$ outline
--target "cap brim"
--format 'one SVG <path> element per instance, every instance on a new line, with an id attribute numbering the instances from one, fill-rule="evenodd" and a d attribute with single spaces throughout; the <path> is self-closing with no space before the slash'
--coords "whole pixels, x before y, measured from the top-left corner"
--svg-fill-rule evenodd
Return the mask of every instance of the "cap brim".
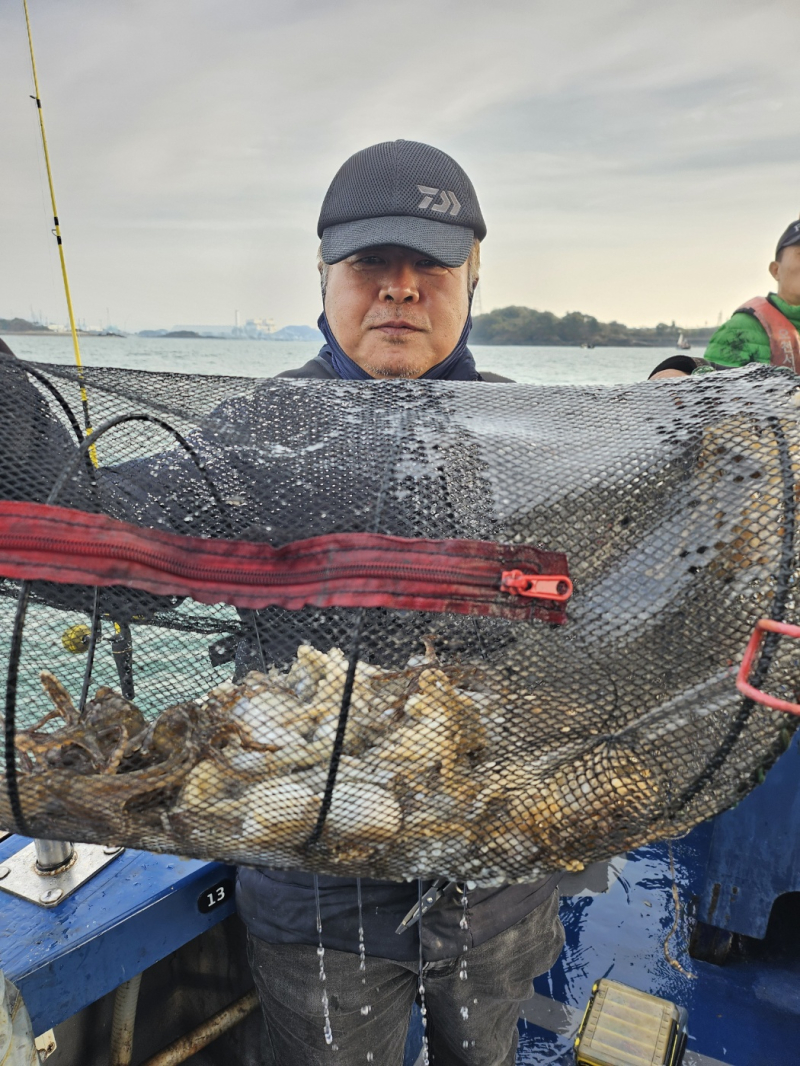
<path id="1" fill-rule="evenodd" d="M 334 264 L 363 249 L 379 245 L 396 245 L 412 249 L 451 267 L 461 266 L 468 258 L 474 242 L 474 231 L 469 228 L 408 216 L 388 216 L 365 219 L 333 225 L 325 229 L 322 236 L 322 260 L 327 264 Z"/>

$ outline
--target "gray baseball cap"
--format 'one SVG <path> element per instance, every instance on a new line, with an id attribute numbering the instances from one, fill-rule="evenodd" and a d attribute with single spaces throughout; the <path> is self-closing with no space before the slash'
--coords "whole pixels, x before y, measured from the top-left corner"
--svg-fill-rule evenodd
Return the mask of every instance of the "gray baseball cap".
<path id="1" fill-rule="evenodd" d="M 431 146 L 414 141 L 396 140 L 371 146 L 354 154 L 344 163 L 335 176 L 323 201 L 317 231 L 322 243 L 322 260 L 328 264 L 336 263 L 362 249 L 376 245 L 393 244 L 414 249 L 448 266 L 461 266 L 468 257 L 475 239 L 484 240 L 486 228 L 475 191 L 466 173 L 450 156 Z"/>
<path id="2" fill-rule="evenodd" d="M 800 243 L 800 221 L 795 221 L 790 224 L 779 239 L 776 250 L 776 258 L 784 248 Z"/>

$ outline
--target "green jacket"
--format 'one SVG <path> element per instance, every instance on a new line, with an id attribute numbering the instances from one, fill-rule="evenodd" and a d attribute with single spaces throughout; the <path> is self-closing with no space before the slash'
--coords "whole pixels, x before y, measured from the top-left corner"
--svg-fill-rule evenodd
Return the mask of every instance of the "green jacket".
<path id="1" fill-rule="evenodd" d="M 725 367 L 739 367 L 751 362 L 770 363 L 770 347 L 768 338 L 762 326 L 753 315 L 743 312 L 735 314 L 718 328 L 711 338 L 704 355 L 705 360 L 715 365 Z M 769 297 L 770 302 L 788 318 L 800 332 L 800 306 L 789 304 L 773 293 Z"/>

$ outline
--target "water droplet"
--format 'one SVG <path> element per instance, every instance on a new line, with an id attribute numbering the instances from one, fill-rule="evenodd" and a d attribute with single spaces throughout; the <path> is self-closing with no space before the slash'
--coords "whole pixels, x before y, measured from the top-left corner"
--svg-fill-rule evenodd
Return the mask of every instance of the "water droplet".
<path id="1" fill-rule="evenodd" d="M 468 895 L 467 892 L 468 884 L 462 885 L 462 915 L 459 924 L 460 929 L 466 933 L 469 929 Z M 462 981 L 466 981 L 468 976 L 466 959 L 462 957 L 460 962 L 459 977 Z M 469 949 L 469 943 L 464 943 L 462 947 L 465 954 Z"/>
<path id="2" fill-rule="evenodd" d="M 466 1020 L 469 1018 L 469 1008 L 465 1006 L 460 1007 L 460 1012 L 463 1019 Z"/>
<path id="3" fill-rule="evenodd" d="M 317 953 L 319 960 L 319 977 L 323 985 L 321 1000 L 323 1008 L 324 1022 L 324 1037 L 327 1044 L 332 1044 L 333 1038 L 329 1013 L 329 1003 L 325 986 L 326 976 L 324 965 L 324 957 L 325 951 L 322 941 L 322 927 L 318 876 L 314 874 L 314 886 L 316 910 L 316 919 L 319 942 L 317 949 Z"/>
<path id="4" fill-rule="evenodd" d="M 418 983 L 419 1000 L 422 1023 L 422 1054 L 423 1066 L 430 1066 L 429 1049 L 427 1034 L 427 1008 L 425 996 L 425 988 L 423 977 L 424 969 L 422 928 L 423 924 L 422 905 L 422 882 L 418 880 L 419 929 Z"/>
<path id="5" fill-rule="evenodd" d="M 365 1016 L 369 1014 L 372 1009 L 371 1005 L 365 1005 L 360 1008 L 360 1013 Z"/>
<path id="6" fill-rule="evenodd" d="M 470 1045 L 468 1040 L 464 1040 L 463 1042 L 462 1040 L 462 1048 L 467 1049 L 468 1049 Z"/>
<path id="7" fill-rule="evenodd" d="M 374 1061 L 374 1055 L 372 1051 L 368 1051 L 370 1052 L 367 1052 L 366 1057 L 367 1061 L 370 1062 Z"/>
<path id="8" fill-rule="evenodd" d="M 366 969 L 366 961 L 365 944 L 363 922 L 362 905 L 361 878 L 356 878 L 358 910 L 358 929 L 359 951 L 359 968 L 360 972 L 364 973 Z M 366 978 L 362 976 L 362 984 L 366 984 Z"/>

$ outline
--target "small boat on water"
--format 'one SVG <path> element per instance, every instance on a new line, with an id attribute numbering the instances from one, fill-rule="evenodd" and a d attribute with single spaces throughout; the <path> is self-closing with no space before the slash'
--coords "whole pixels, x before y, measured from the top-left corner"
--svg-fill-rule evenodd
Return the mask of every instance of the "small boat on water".
<path id="1" fill-rule="evenodd" d="M 679 337 L 676 343 L 676 347 L 681 350 L 690 350 L 691 346 L 690 342 L 686 339 L 682 330 L 679 334 Z"/>

